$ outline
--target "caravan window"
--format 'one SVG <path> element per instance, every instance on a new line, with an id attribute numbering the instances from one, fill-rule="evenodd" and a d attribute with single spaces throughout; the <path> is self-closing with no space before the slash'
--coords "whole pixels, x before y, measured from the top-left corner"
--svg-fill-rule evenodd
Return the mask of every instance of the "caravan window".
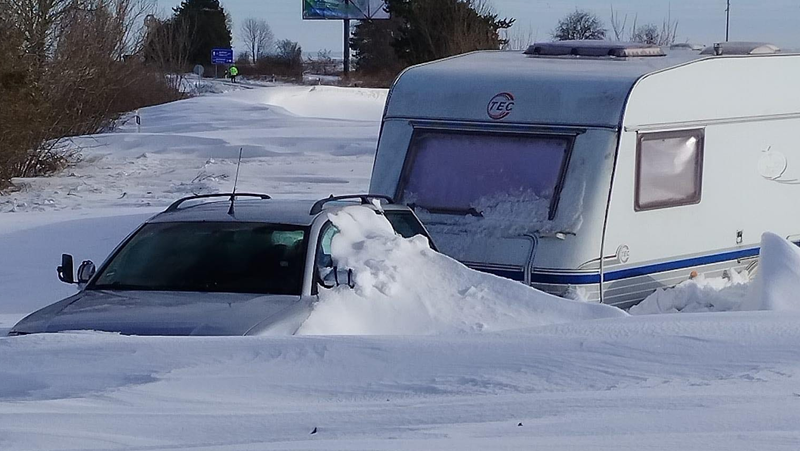
<path id="1" fill-rule="evenodd" d="M 636 211 L 648 210 L 700 203 L 701 196 L 704 134 L 702 130 L 681 131 L 640 134 L 638 138 L 635 204 Z"/>
<path id="2" fill-rule="evenodd" d="M 550 201 L 550 219 L 554 216 L 558 194 L 573 137 L 519 134 L 482 134 L 469 132 L 418 131 L 413 140 L 398 196 L 404 203 L 411 203 L 434 212 L 464 213 L 473 209 L 481 200 L 505 195 L 520 196 L 533 196 Z"/>

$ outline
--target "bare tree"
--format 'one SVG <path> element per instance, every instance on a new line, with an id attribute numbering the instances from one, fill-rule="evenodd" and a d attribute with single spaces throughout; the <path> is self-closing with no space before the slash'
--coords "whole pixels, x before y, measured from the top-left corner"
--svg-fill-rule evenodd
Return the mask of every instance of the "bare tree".
<path id="1" fill-rule="evenodd" d="M 153 0 L 0 0 L 0 10 L 4 12 L 0 23 L 0 95 L 3 99 L 3 108 L 0 112 L 0 135 L 4 141 L 0 148 L 0 183 L 11 177 L 40 175 L 57 170 L 77 158 L 74 148 L 64 145 L 63 136 L 95 133 L 113 124 L 119 114 L 144 105 L 168 101 L 180 97 L 180 93 L 166 84 L 163 73 L 154 72 L 139 59 L 131 57 L 142 49 L 145 23 L 144 18 L 154 5 Z"/>
<path id="2" fill-rule="evenodd" d="M 326 49 L 318 50 L 316 57 L 307 57 L 307 64 L 312 73 L 320 75 L 332 75 L 336 70 L 337 64 L 331 56 L 331 51 Z"/>
<path id="3" fill-rule="evenodd" d="M 274 43 L 274 36 L 268 23 L 264 19 L 247 18 L 242 24 L 240 30 L 240 37 L 247 46 L 252 57 L 254 63 L 271 49 Z"/>
<path id="4" fill-rule="evenodd" d="M 555 29 L 551 32 L 553 39 L 560 41 L 567 40 L 600 40 L 605 39 L 607 32 L 601 20 L 593 13 L 583 10 L 576 10 L 560 20 Z"/>
<path id="5" fill-rule="evenodd" d="M 628 16 L 626 13 L 624 17 L 620 17 L 618 13 L 615 10 L 612 3 L 611 8 L 611 17 L 610 19 L 612 30 L 614 34 L 614 40 L 619 41 L 623 41 L 629 39 L 626 35 L 628 23 Z M 638 15 L 633 17 L 633 24 L 631 28 L 635 29 L 637 28 L 636 23 L 637 23 Z"/>
<path id="6" fill-rule="evenodd" d="M 658 27 L 654 24 L 646 24 L 639 27 L 633 31 L 630 41 L 640 43 L 654 45 L 659 45 L 661 38 Z"/>
<path id="7" fill-rule="evenodd" d="M 611 25 L 614 35 L 614 39 L 618 41 L 626 41 L 662 46 L 667 46 L 673 44 L 676 40 L 679 21 L 672 19 L 670 11 L 660 27 L 653 23 L 649 23 L 639 26 L 637 25 L 638 15 L 634 16 L 632 23 L 628 28 L 628 14 L 621 18 L 611 5 Z"/>
<path id="8" fill-rule="evenodd" d="M 72 8 L 81 7 L 81 1 L 65 0 L 9 0 L 9 10 L 3 14 L 8 14 L 21 32 L 23 36 L 23 45 L 24 53 L 28 55 L 33 59 L 35 66 L 34 73 L 40 73 L 41 69 L 57 40 L 58 24 L 62 17 Z"/>
<path id="9" fill-rule="evenodd" d="M 505 42 L 502 49 L 505 50 L 526 50 L 531 45 L 535 43 L 538 38 L 538 30 L 534 30 L 533 28 L 529 28 L 525 31 L 518 29 L 503 30 L 503 39 Z"/>
<path id="10" fill-rule="evenodd" d="M 196 32 L 188 21 L 180 21 L 172 19 L 162 20 L 150 15 L 148 21 L 144 53 L 147 61 L 154 64 L 164 73 L 180 74 L 189 68 L 189 59 L 193 49 L 192 45 Z"/>

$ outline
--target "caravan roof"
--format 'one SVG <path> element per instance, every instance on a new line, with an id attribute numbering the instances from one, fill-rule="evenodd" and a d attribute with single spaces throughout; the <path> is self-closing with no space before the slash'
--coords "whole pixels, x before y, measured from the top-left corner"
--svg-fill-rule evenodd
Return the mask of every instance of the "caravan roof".
<path id="1" fill-rule="evenodd" d="M 607 127 L 618 127 L 626 100 L 634 84 L 644 75 L 702 58 L 696 52 L 677 52 L 658 57 L 599 58 L 587 57 L 553 57 L 526 55 L 517 51 L 482 51 L 462 55 L 410 68 L 398 81 L 393 89 L 385 118 L 424 118 L 434 120 L 484 120 L 486 103 L 495 95 L 499 85 L 517 98 L 513 122 L 557 125 L 562 124 Z M 471 92 L 472 96 L 453 96 L 453 86 L 458 86 L 460 92 Z"/>

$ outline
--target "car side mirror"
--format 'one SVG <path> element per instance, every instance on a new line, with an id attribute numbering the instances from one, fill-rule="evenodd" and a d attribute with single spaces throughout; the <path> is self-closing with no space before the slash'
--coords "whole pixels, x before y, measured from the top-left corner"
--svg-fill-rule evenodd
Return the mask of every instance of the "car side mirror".
<path id="1" fill-rule="evenodd" d="M 335 281 L 335 285 L 338 286 L 346 284 L 350 289 L 355 288 L 355 284 L 352 269 L 347 269 L 346 271 L 335 266 L 332 271 L 334 276 Z"/>
<path id="2" fill-rule="evenodd" d="M 96 272 L 96 268 L 94 262 L 87 260 L 82 262 L 78 269 L 77 274 L 77 284 L 85 284 L 89 282 Z"/>
<path id="3" fill-rule="evenodd" d="M 74 266 L 73 259 L 72 255 L 68 254 L 62 254 L 61 265 L 57 267 L 57 272 L 59 280 L 65 283 L 71 284 L 75 284 L 74 271 Z"/>

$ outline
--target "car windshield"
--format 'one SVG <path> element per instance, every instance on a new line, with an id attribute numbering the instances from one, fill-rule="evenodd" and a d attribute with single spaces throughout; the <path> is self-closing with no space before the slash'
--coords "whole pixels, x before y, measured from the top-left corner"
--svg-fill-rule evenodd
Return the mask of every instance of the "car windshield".
<path id="1" fill-rule="evenodd" d="M 90 289 L 219 292 L 297 295 L 301 294 L 307 235 L 307 231 L 304 227 L 253 223 L 221 222 L 190 222 L 186 223 L 155 223 L 145 225 L 118 251 L 103 269 Z"/>

